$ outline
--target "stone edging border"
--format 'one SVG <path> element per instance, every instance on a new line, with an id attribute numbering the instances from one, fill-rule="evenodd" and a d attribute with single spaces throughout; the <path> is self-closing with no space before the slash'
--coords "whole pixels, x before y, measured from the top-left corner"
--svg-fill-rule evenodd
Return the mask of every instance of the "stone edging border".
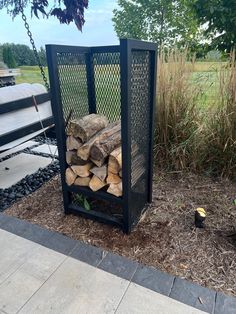
<path id="1" fill-rule="evenodd" d="M 152 267 L 145 266 L 139 263 L 113 253 L 106 251 L 94 246 L 72 239 L 57 232 L 51 231 L 17 218 L 0 213 L 0 228 L 4 230 L 34 242 L 58 252 L 74 258 L 122 278 L 164 295 L 208 313 L 215 314 L 236 314 L 236 298 L 219 292 L 214 291 L 191 282 L 168 274 L 160 271 Z"/>

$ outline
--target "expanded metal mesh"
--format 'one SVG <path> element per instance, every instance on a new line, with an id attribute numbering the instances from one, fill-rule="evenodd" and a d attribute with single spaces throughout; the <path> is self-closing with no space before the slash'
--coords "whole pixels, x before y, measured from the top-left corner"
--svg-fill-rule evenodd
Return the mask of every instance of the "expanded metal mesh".
<path id="1" fill-rule="evenodd" d="M 65 121 L 72 109 L 72 114 L 71 118 L 78 118 L 83 116 L 89 114 L 88 99 L 87 81 L 86 62 L 86 55 L 79 53 L 57 53 L 57 59 L 59 80 L 62 104 L 64 116 Z"/>
<path id="2" fill-rule="evenodd" d="M 121 94 L 120 71 L 120 53 L 97 53 L 93 54 L 94 79 L 95 83 L 95 89 L 96 107 L 97 113 L 101 113 L 107 116 L 110 121 L 115 121 L 120 119 L 121 109 Z"/>
<path id="3" fill-rule="evenodd" d="M 134 219 L 138 216 L 137 210 L 143 207 L 139 205 L 147 203 L 148 187 L 148 177 L 150 146 L 150 112 L 151 92 L 150 83 L 151 85 L 150 51 L 132 51 L 131 62 L 131 119 L 130 123 L 131 131 L 131 141 L 132 145 L 131 149 L 132 153 L 131 164 L 131 186 L 133 198 L 132 207 L 132 218 Z"/>
<path id="4" fill-rule="evenodd" d="M 113 224 L 123 224 L 124 230 L 129 231 L 131 226 L 139 217 L 146 205 L 151 199 L 151 173 L 152 161 L 151 157 L 152 141 L 153 88 L 155 79 L 154 60 L 156 52 L 152 45 L 144 43 L 143 44 L 130 40 L 130 46 L 124 40 L 119 47 L 99 47 L 86 48 L 66 46 L 57 50 L 56 59 L 53 51 L 49 46 L 50 60 L 49 64 L 50 80 L 55 79 L 51 93 L 55 92 L 56 97 L 51 97 L 56 119 L 61 117 L 61 109 L 58 105 L 62 105 L 65 122 L 72 110 L 72 118 L 78 118 L 93 112 L 101 113 L 107 116 L 110 122 L 122 119 L 122 127 L 131 132 L 122 132 L 122 151 L 129 155 L 129 147 L 131 143 L 131 156 L 122 160 L 124 169 L 129 170 L 131 165 L 131 173 L 123 173 L 123 200 L 119 199 L 112 195 L 105 193 L 106 189 L 94 193 L 83 188 L 68 187 L 63 180 L 63 191 L 68 193 L 68 197 L 64 197 L 65 212 L 75 211 L 89 217 L 103 218 Z M 59 150 L 60 155 L 64 153 L 65 141 L 65 132 L 58 132 L 58 142 L 64 150 Z M 61 169 L 63 177 L 67 166 L 63 157 Z M 79 192 L 90 196 L 85 198 Z M 124 115 L 121 119 L 121 107 Z M 63 123 L 55 121 L 61 127 Z M 127 179 L 131 178 L 131 187 Z M 124 101 L 121 105 L 121 96 Z"/>

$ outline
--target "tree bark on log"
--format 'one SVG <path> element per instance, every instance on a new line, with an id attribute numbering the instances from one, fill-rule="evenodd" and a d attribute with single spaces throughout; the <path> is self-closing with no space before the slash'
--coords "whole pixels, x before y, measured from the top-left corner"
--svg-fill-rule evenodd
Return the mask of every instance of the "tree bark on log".
<path id="1" fill-rule="evenodd" d="M 91 158 L 91 159 L 96 165 L 100 167 L 101 166 L 104 164 L 105 160 L 111 152 L 121 145 L 121 132 L 119 131 L 115 133 L 102 141 L 96 142 L 93 145 L 90 152 Z"/>
<path id="2" fill-rule="evenodd" d="M 77 175 L 81 177 L 86 177 L 90 176 L 90 172 L 89 170 L 91 169 L 92 165 L 92 163 L 88 163 L 85 165 L 75 165 L 71 166 L 71 168 L 74 172 Z"/>
<path id="3" fill-rule="evenodd" d="M 66 154 L 66 161 L 68 165 L 83 165 L 87 164 L 87 161 L 82 160 L 81 158 L 77 156 L 77 151 L 75 150 L 71 151 L 67 151 Z"/>
<path id="4" fill-rule="evenodd" d="M 105 165 L 101 167 L 92 167 L 94 168 L 90 169 L 90 172 L 98 177 L 101 181 L 105 181 L 105 180 L 107 176 L 107 166 Z"/>
<path id="5" fill-rule="evenodd" d="M 93 175 L 93 176 L 90 182 L 89 181 L 89 186 L 92 191 L 94 191 L 94 192 L 99 190 L 106 186 L 106 182 L 102 181 L 95 175 Z"/>
<path id="6" fill-rule="evenodd" d="M 91 114 L 89 115 L 82 117 L 84 118 L 73 120 L 71 121 L 69 127 L 69 134 L 71 134 L 75 137 L 76 137 L 80 138 L 83 143 L 86 142 L 99 131 L 102 129 L 106 128 L 108 124 L 108 119 L 103 115 L 95 114 Z"/>
<path id="7" fill-rule="evenodd" d="M 73 171 L 71 168 L 67 168 L 65 173 L 66 179 L 67 186 L 68 184 L 69 186 L 73 184 L 74 183 L 77 176 Z"/>
<path id="8" fill-rule="evenodd" d="M 110 136 L 115 133 L 121 130 L 121 125 L 119 120 L 118 122 L 112 123 L 108 125 L 105 129 L 103 129 L 93 136 L 89 141 L 85 143 L 77 150 L 77 154 L 80 158 L 84 160 L 89 160 L 91 148 L 95 142 L 97 142 L 102 141 Z"/>
<path id="9" fill-rule="evenodd" d="M 122 182 L 121 182 L 117 184 L 112 183 L 110 184 L 108 189 L 107 192 L 118 197 L 122 196 Z"/>

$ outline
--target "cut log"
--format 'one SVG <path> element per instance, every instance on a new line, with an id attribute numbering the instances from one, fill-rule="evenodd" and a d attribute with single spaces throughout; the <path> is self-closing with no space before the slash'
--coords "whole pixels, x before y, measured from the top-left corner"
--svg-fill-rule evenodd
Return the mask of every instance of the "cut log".
<path id="1" fill-rule="evenodd" d="M 81 139 L 83 143 L 86 142 L 99 131 L 104 128 L 107 127 L 108 123 L 108 119 L 103 115 L 97 114 L 92 114 L 88 115 L 83 117 L 84 118 L 73 120 L 71 121 L 69 127 L 69 133 L 73 135 L 75 137 L 77 137 Z"/>
<path id="2" fill-rule="evenodd" d="M 89 181 L 89 186 L 92 191 L 94 191 L 94 192 L 99 190 L 105 186 L 106 186 L 106 182 L 101 180 L 95 175 L 93 175 L 93 176 L 90 182 Z"/>
<path id="3" fill-rule="evenodd" d="M 82 141 L 78 138 L 76 138 L 72 136 L 68 136 L 66 142 L 66 146 L 68 151 L 76 150 L 80 147 L 82 146 Z"/>
<path id="4" fill-rule="evenodd" d="M 121 146 L 119 147 L 110 153 L 108 164 L 108 171 L 115 174 L 118 174 L 122 167 L 122 159 Z"/>
<path id="5" fill-rule="evenodd" d="M 89 186 L 89 182 L 91 181 L 91 177 L 77 177 L 74 183 L 74 185 L 83 186 Z"/>
<path id="6" fill-rule="evenodd" d="M 90 152 L 91 158 L 91 159 L 96 165 L 100 167 L 101 166 L 104 164 L 105 160 L 111 152 L 121 145 L 121 132 L 119 131 L 115 133 L 102 141 L 96 142 L 93 145 Z"/>
<path id="7" fill-rule="evenodd" d="M 121 182 L 121 177 L 120 179 L 119 175 L 108 172 L 108 175 L 106 181 L 108 184 L 112 183 L 117 184 Z"/>
<path id="8" fill-rule="evenodd" d="M 89 170 L 91 169 L 92 165 L 92 163 L 88 163 L 85 165 L 75 165 L 71 166 L 71 168 L 74 172 L 77 175 L 84 178 L 85 177 L 86 177 L 90 176 L 90 172 Z"/>
<path id="9" fill-rule="evenodd" d="M 66 182 L 69 186 L 73 184 L 74 183 L 77 176 L 73 171 L 71 168 L 67 168 L 66 171 L 65 176 L 66 174 Z"/>
<path id="10" fill-rule="evenodd" d="M 77 156 L 77 151 L 75 150 L 71 151 L 67 151 L 66 154 L 66 161 L 68 165 L 83 165 L 87 164 L 87 161 L 82 160 L 81 158 Z"/>
<path id="11" fill-rule="evenodd" d="M 122 168 L 122 151 L 121 146 L 119 147 L 110 153 L 109 157 L 108 166 L 108 171 L 114 173 L 114 174 L 118 174 Z M 134 141 L 131 146 L 131 154 L 132 160 L 138 153 L 138 147 L 136 143 Z"/>
<path id="12" fill-rule="evenodd" d="M 90 155 L 90 152 L 91 148 L 95 142 L 103 141 L 105 139 L 115 133 L 121 130 L 121 126 L 120 121 L 117 121 L 117 122 L 109 124 L 105 129 L 103 129 L 100 131 L 89 140 L 89 141 L 85 143 L 77 150 L 77 154 L 80 158 L 84 160 L 88 160 Z"/>
<path id="13" fill-rule="evenodd" d="M 102 166 L 104 167 L 92 167 L 94 168 L 90 169 L 90 172 L 98 177 L 101 181 L 105 181 L 105 180 L 107 176 L 107 165 Z"/>
<path id="14" fill-rule="evenodd" d="M 107 192 L 118 197 L 122 196 L 122 182 L 121 182 L 117 184 L 112 183 L 110 184 L 108 190 L 107 188 Z"/>

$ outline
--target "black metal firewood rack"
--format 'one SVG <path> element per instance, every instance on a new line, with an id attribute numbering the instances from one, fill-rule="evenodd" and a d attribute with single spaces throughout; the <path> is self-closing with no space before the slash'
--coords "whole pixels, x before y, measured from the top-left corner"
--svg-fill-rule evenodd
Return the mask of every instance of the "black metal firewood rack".
<path id="1" fill-rule="evenodd" d="M 56 130 L 61 173 L 64 208 L 66 214 L 76 213 L 92 219 L 121 227 L 125 233 L 129 233 L 147 206 L 152 200 L 153 152 L 154 115 L 156 88 L 156 72 L 157 46 L 153 43 L 121 38 L 119 46 L 84 47 L 57 45 L 46 45 L 50 84 L 51 100 Z M 66 157 L 66 142 L 65 123 L 70 113 L 72 113 L 71 118 L 78 118 L 91 113 L 101 113 L 107 116 L 110 121 L 121 120 L 122 154 L 122 173 L 123 197 L 117 197 L 102 191 L 94 192 L 88 188 L 73 185 L 69 186 L 65 183 Z M 145 171 L 136 183 L 132 185 L 132 179 L 135 168 L 132 158 L 132 145 L 134 141 L 140 149 L 145 160 Z M 93 204 L 93 208 L 88 210 L 76 202 L 76 194 L 84 195 Z M 112 206 L 111 211 L 105 209 Z"/>

